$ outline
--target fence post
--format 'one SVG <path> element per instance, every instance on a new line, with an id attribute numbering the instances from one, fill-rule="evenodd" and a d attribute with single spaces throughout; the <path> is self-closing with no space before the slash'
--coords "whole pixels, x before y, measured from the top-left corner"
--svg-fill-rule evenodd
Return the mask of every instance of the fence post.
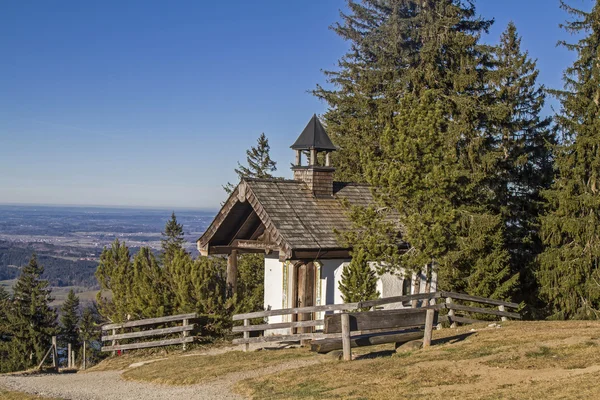
<path id="1" fill-rule="evenodd" d="M 56 336 L 52 336 L 52 345 L 53 351 L 52 349 L 53 361 L 53 366 L 56 371 L 58 371 L 59 365 L 58 367 L 58 362 L 57 343 L 57 338 Z"/>
<path id="2" fill-rule="evenodd" d="M 250 333 L 249 331 L 244 331 L 243 335 L 244 339 L 249 339 Z M 249 343 L 245 343 L 244 346 L 244 352 L 248 352 L 249 350 Z M 244 326 L 246 327 L 250 325 L 250 321 L 248 319 L 244 319 Z"/>
<path id="3" fill-rule="evenodd" d="M 454 320 L 455 314 L 455 310 L 449 308 L 448 317 L 449 318 L 451 323 L 450 327 L 452 328 L 456 328 L 457 326 L 456 322 Z M 453 299 L 451 297 L 447 297 L 446 300 L 446 304 L 451 304 L 453 303 Z"/>
<path id="4" fill-rule="evenodd" d="M 498 305 L 498 310 L 503 312 L 505 311 L 505 307 L 504 305 L 500 305 L 499 307 Z M 503 316 L 501 317 L 501 321 L 507 321 L 508 319 L 507 317 Z"/>
<path id="5" fill-rule="evenodd" d="M 112 346 L 116 346 L 117 342 L 116 340 L 112 340 Z M 112 335 L 116 335 L 116 329 L 112 329 Z M 112 356 L 115 356 L 116 355 L 116 351 L 113 351 L 112 354 Z"/>
<path id="6" fill-rule="evenodd" d="M 70 343 L 68 343 L 67 348 L 67 368 L 72 368 L 72 344 Z"/>
<path id="7" fill-rule="evenodd" d="M 183 325 L 184 327 L 188 326 L 189 321 L 187 320 L 189 319 L 184 319 L 183 321 Z M 188 335 L 188 331 L 183 331 L 183 339 L 185 340 Z M 185 341 L 182 345 L 182 350 L 185 351 L 187 347 Z"/>
<path id="8" fill-rule="evenodd" d="M 349 313 L 345 312 L 341 314 L 342 341 L 343 351 L 343 357 L 344 361 L 351 361 L 352 359 L 351 347 L 350 332 L 350 318 Z"/>
<path id="9" fill-rule="evenodd" d="M 424 334 L 423 343 L 423 348 L 429 347 L 431 344 L 433 325 L 434 318 L 435 314 L 435 310 L 429 308 L 426 312 L 425 330 Z"/>
<path id="10" fill-rule="evenodd" d="M 82 369 L 85 370 L 86 368 L 86 342 L 84 339 L 83 344 L 83 352 L 82 365 Z"/>

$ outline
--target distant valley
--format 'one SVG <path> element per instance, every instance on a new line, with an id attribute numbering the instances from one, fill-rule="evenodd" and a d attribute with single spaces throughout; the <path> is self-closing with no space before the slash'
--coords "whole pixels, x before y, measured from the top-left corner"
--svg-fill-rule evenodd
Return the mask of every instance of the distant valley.
<path id="1" fill-rule="evenodd" d="M 88 293 L 98 289 L 94 274 L 102 249 L 110 244 L 116 239 L 126 242 L 133 254 L 139 247 L 147 246 L 158 252 L 160 248 L 160 238 L 166 222 L 170 218 L 171 210 L 158 210 L 123 208 L 33 206 L 14 206 L 0 205 L 0 285 L 10 288 L 19 274 L 22 266 L 27 264 L 33 252 L 37 254 L 39 262 L 45 267 L 45 278 L 49 280 L 58 301 L 70 287 L 82 294 L 82 300 L 94 297 Z M 183 224 L 188 251 L 197 256 L 195 241 L 204 231 L 214 216 L 214 212 L 191 210 L 176 211 L 177 220 Z"/>

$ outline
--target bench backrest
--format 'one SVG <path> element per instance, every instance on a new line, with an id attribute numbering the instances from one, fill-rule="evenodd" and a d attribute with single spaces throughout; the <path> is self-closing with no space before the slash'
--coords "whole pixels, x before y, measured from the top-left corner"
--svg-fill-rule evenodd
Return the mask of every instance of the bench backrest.
<path id="1" fill-rule="evenodd" d="M 364 331 L 386 329 L 394 330 L 421 326 L 425 325 L 426 313 L 426 309 L 420 308 L 385 310 L 349 313 L 350 317 L 350 331 Z M 341 314 L 335 314 L 331 315 L 326 315 L 324 319 L 324 333 L 341 333 Z M 438 313 L 435 311 L 434 324 L 436 326 Z"/>

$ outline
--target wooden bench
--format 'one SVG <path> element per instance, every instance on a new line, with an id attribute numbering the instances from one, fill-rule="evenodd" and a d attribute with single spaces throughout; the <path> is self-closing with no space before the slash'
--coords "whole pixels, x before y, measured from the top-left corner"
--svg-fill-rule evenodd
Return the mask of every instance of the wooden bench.
<path id="1" fill-rule="evenodd" d="M 444 308 L 444 304 L 420 308 L 400 309 L 375 311 L 346 313 L 326 315 L 324 319 L 324 334 L 341 334 L 341 338 L 329 338 L 313 340 L 311 344 L 311 350 L 321 353 L 344 349 L 344 360 L 351 360 L 351 348 L 389 343 L 404 343 L 412 340 L 423 339 L 423 346 L 427 348 L 430 344 L 433 326 L 437 324 L 439 308 Z"/>

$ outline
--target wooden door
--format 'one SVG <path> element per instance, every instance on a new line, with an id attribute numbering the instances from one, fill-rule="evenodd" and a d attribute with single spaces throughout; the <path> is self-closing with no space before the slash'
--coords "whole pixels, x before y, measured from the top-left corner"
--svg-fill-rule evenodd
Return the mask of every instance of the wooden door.
<path id="1" fill-rule="evenodd" d="M 294 282 L 295 303 L 294 307 L 307 307 L 314 306 L 316 301 L 316 292 L 315 288 L 316 278 L 316 269 L 313 262 L 298 264 L 295 269 L 296 270 Z M 304 314 L 297 314 L 295 320 L 300 321 L 311 320 L 313 317 L 313 313 L 306 313 Z M 307 333 L 313 331 L 312 327 L 306 327 L 304 328 L 296 329 L 296 333 Z"/>

